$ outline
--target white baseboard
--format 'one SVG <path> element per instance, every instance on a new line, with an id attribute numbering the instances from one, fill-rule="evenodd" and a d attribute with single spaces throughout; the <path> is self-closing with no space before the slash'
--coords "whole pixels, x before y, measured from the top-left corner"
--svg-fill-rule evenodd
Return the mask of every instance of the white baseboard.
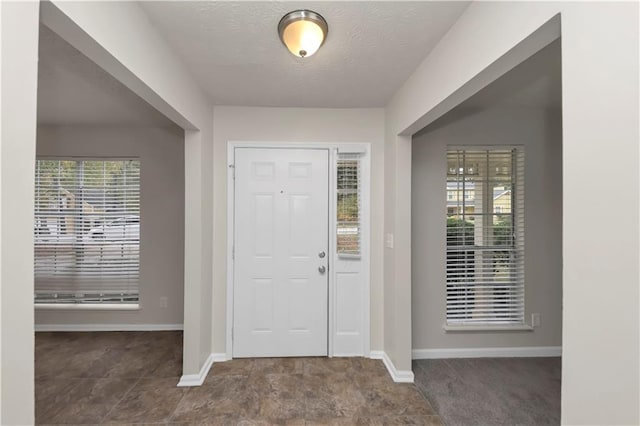
<path id="1" fill-rule="evenodd" d="M 414 383 L 414 375 L 413 371 L 409 370 L 397 370 L 395 366 L 387 354 L 383 351 L 370 351 L 370 358 L 375 359 L 381 359 L 383 362 L 394 382 L 401 383 Z"/>
<path id="2" fill-rule="evenodd" d="M 227 357 L 227 354 L 225 353 L 213 353 L 213 361 L 216 362 L 224 362 L 229 360 L 232 358 Z"/>
<path id="3" fill-rule="evenodd" d="M 214 362 L 215 354 L 211 353 L 201 368 L 200 372 L 198 374 L 182 375 L 180 380 L 177 386 L 182 387 L 201 386 Z"/>
<path id="4" fill-rule="evenodd" d="M 183 330 L 183 324 L 35 324 L 35 332 L 81 332 L 104 331 L 168 331 Z"/>
<path id="5" fill-rule="evenodd" d="M 549 346 L 547 347 L 507 347 L 485 348 L 461 348 L 439 349 L 416 349 L 412 350 L 412 359 L 431 359 L 454 358 L 476 358 L 499 357 L 558 357 L 562 355 L 562 346 Z"/>
<path id="6" fill-rule="evenodd" d="M 180 380 L 177 386 L 182 387 L 201 386 L 208 374 L 214 363 L 228 361 L 226 353 L 211 353 L 205 362 L 198 374 L 187 375 L 183 375 Z"/>

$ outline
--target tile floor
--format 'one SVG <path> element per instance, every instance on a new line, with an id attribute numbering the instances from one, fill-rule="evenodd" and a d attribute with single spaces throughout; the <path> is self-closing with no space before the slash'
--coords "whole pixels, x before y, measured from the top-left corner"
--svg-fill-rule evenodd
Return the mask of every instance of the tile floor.
<path id="1" fill-rule="evenodd" d="M 450 426 L 462 425 L 466 426 L 479 425 L 560 425 L 561 358 L 556 357 L 548 358 L 502 358 L 416 360 L 413 364 L 416 385 L 430 401 L 444 423 Z"/>
<path id="2" fill-rule="evenodd" d="M 182 333 L 178 332 L 103 332 L 99 333 L 36 333 L 36 424 L 191 424 L 196 425 L 235 424 L 350 425 L 356 424 L 379 425 L 441 425 L 441 420 L 414 385 L 393 383 L 381 361 L 361 358 L 311 358 L 241 359 L 215 364 L 202 387 L 184 388 L 175 387 L 181 372 Z"/>

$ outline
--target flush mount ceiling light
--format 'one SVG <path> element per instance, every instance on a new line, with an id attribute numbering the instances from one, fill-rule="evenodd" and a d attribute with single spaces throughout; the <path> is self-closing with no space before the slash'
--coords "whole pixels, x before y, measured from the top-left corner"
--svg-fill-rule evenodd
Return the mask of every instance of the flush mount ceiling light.
<path id="1" fill-rule="evenodd" d="M 290 52 L 296 56 L 303 58 L 313 55 L 323 44 L 328 32 L 328 26 L 326 20 L 318 13 L 308 10 L 296 10 L 285 15 L 280 21 L 278 27 L 278 32 L 281 40 Z"/>

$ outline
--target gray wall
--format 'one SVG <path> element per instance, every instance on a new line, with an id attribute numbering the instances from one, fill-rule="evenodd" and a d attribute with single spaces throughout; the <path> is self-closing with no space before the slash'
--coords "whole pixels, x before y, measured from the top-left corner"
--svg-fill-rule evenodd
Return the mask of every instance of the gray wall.
<path id="1" fill-rule="evenodd" d="M 183 324 L 184 258 L 184 135 L 182 130 L 177 128 L 123 128 L 75 127 L 39 127 L 37 137 L 37 156 L 123 157 L 139 157 L 141 162 L 140 309 L 136 311 L 82 311 L 36 310 L 35 318 L 36 324 Z M 168 308 L 160 308 L 160 299 L 163 295 L 168 298 Z"/>
<path id="2" fill-rule="evenodd" d="M 454 110 L 413 138 L 412 160 L 412 348 L 419 349 L 543 346 L 560 346 L 562 338 L 562 133 L 560 111 L 529 108 L 511 108 L 484 110 Z M 502 145 L 524 145 L 525 152 L 525 321 L 530 322 L 531 313 L 541 313 L 541 325 L 532 331 L 510 332 L 444 332 L 443 327 L 446 321 L 445 305 L 446 217 L 446 145 Z"/>

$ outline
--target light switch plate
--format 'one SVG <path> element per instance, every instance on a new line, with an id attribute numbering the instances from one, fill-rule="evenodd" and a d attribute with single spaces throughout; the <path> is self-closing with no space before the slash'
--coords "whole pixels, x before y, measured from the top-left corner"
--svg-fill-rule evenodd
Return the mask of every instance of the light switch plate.
<path id="1" fill-rule="evenodd" d="M 387 248 L 394 248 L 394 234 L 390 233 L 387 233 L 386 235 L 385 244 Z"/>

